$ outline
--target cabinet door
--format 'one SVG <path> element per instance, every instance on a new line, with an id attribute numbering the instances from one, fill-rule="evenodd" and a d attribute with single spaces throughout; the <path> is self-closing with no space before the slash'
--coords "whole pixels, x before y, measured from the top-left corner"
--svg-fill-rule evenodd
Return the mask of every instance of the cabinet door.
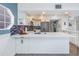
<path id="1" fill-rule="evenodd" d="M 70 55 L 73 56 L 77 56 L 78 51 L 77 50 L 77 46 L 71 43 L 70 44 Z"/>
<path id="2" fill-rule="evenodd" d="M 33 53 L 38 54 L 46 54 L 44 53 L 49 54 L 53 54 L 51 53 L 56 54 L 60 53 L 58 54 L 62 53 L 61 54 L 65 53 L 69 53 L 69 44 L 68 40 L 61 38 L 60 37 L 61 40 L 58 39 L 60 38 L 55 37 L 57 38 L 48 38 L 44 37 L 46 38 L 42 37 L 36 37 L 38 38 L 34 37 L 36 38 L 31 38 L 29 42 L 30 42 L 29 45 L 29 53 L 31 53 L 35 54 Z M 61 44 L 61 42 L 62 42 L 62 43 Z"/>
<path id="3" fill-rule="evenodd" d="M 76 31 L 79 31 L 79 17 L 76 17 Z"/>
<path id="4" fill-rule="evenodd" d="M 67 38 L 62 39 L 64 38 L 61 37 L 60 39 L 59 37 L 57 38 L 58 37 L 53 38 L 39 37 L 29 37 L 31 38 L 22 39 L 24 40 L 20 39 L 17 39 L 16 42 L 16 53 L 23 54 L 21 53 L 26 54 L 30 53 L 35 54 L 33 53 L 38 54 L 45 54 L 45 53 L 49 54 L 54 53 L 52 54 L 58 53 L 56 54 L 60 53 L 58 54 L 63 53 L 67 53 L 68 55 L 69 51 L 69 40 L 68 42 Z M 62 42 L 62 43 L 61 44 L 61 42 Z"/>
<path id="5" fill-rule="evenodd" d="M 15 40 L 14 40 L 10 38 L 9 37 L 6 47 L 6 51 L 5 49 L 4 55 L 9 56 L 14 56 L 15 54 Z"/>
<path id="6" fill-rule="evenodd" d="M 28 38 L 26 39 L 16 39 L 16 53 L 20 53 L 20 54 L 24 53 L 28 53 L 29 47 L 28 49 L 29 45 L 28 47 L 29 43 L 29 42 Z"/>
<path id="7" fill-rule="evenodd" d="M 77 54 L 79 57 L 79 46 L 77 50 L 78 51 Z"/>
<path id="8" fill-rule="evenodd" d="M 23 40 L 23 45 L 22 43 L 23 48 L 22 49 L 22 53 L 27 53 L 25 54 L 29 53 L 29 49 L 30 45 L 29 46 L 30 41 L 29 43 L 29 38 L 27 38 Z"/>
<path id="9" fill-rule="evenodd" d="M 17 53 L 22 53 L 23 45 L 21 42 L 21 39 L 15 39 L 16 43 L 16 48 L 15 46 L 16 52 Z"/>
<path id="10" fill-rule="evenodd" d="M 5 36 L 0 37 L 0 56 L 11 56 L 15 55 L 15 40 L 14 40 L 8 36 L 7 35 L 3 35 Z M 6 36 L 7 36 L 7 37 L 6 38 Z"/>
<path id="11" fill-rule="evenodd" d="M 39 53 L 42 46 L 40 45 L 42 41 L 41 42 L 41 38 L 30 38 L 29 43 L 29 53 L 34 53 L 32 54 L 37 53 Z"/>
<path id="12" fill-rule="evenodd" d="M 48 53 L 52 53 L 53 50 L 52 49 L 54 44 L 53 44 L 51 39 L 48 39 L 40 37 L 38 38 L 34 38 L 30 39 L 29 43 L 30 41 L 29 47 L 30 45 L 29 49 L 29 53 L 41 54 L 44 53 L 42 54 Z"/>

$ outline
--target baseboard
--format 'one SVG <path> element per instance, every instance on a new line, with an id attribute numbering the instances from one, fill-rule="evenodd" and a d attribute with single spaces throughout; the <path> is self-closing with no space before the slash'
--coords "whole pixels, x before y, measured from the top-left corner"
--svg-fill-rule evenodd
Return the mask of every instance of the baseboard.
<path id="1" fill-rule="evenodd" d="M 69 56 L 69 54 L 17 54 L 14 56 Z"/>

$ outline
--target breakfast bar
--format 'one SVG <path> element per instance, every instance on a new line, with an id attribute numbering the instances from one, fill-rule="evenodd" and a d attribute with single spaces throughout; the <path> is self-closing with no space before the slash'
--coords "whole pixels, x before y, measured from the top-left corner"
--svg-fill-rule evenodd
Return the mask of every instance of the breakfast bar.
<path id="1" fill-rule="evenodd" d="M 43 32 L 39 34 L 31 33 L 30 33 L 26 35 L 22 35 L 16 34 L 18 35 L 13 35 L 12 38 L 15 39 L 16 43 L 15 42 L 16 48 L 15 50 L 17 54 L 69 54 L 69 38 L 73 36 L 67 34 L 67 33 L 60 32 L 54 33 L 50 32 L 46 32 L 46 33 Z"/>

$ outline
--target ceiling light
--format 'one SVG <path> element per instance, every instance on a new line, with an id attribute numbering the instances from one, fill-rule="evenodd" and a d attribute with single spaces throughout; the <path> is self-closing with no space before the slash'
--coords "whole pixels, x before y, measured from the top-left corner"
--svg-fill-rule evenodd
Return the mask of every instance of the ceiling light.
<path id="1" fill-rule="evenodd" d="M 65 15 L 68 15 L 70 13 L 67 11 L 66 10 Z"/>
<path id="2" fill-rule="evenodd" d="M 42 12 L 42 14 L 45 14 L 45 12 Z"/>

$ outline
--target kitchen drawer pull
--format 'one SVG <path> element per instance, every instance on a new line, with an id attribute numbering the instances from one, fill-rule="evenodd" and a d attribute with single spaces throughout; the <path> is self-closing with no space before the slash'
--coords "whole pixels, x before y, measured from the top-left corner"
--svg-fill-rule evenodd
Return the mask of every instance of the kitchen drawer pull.
<path id="1" fill-rule="evenodd" d="M 21 44 L 23 44 L 23 40 L 21 40 Z"/>

